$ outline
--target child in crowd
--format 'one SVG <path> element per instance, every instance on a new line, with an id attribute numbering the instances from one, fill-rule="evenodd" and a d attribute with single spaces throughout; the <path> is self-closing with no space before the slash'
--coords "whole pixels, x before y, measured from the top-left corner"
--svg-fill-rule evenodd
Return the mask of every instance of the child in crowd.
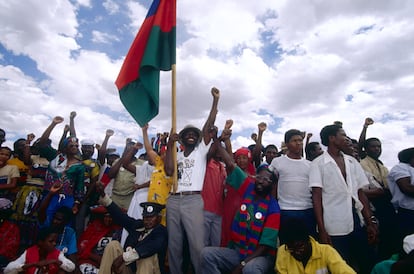
<path id="1" fill-rule="evenodd" d="M 72 272 L 75 268 L 74 263 L 68 259 L 55 247 L 58 234 L 50 226 L 39 230 L 37 244 L 27 249 L 17 260 L 10 262 L 4 270 L 4 274 L 27 273 L 25 274 L 44 273 L 52 274 L 59 273 Z"/>

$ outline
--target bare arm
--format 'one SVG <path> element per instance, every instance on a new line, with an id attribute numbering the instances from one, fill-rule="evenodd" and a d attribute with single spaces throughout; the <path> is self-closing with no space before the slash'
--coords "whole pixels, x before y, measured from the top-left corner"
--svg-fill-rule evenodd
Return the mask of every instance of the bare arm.
<path id="1" fill-rule="evenodd" d="M 46 129 L 43 133 L 41 137 L 40 136 L 39 144 L 47 144 L 48 141 L 51 133 L 53 129 L 54 129 L 56 125 L 62 122 L 63 122 L 64 119 L 62 117 L 58 116 L 57 116 L 55 117 L 54 117 L 51 123 Z"/>
<path id="2" fill-rule="evenodd" d="M 262 139 L 263 133 L 267 128 L 267 127 L 266 123 L 262 122 L 258 124 L 258 133 L 257 137 L 255 141 L 256 143 L 254 148 L 252 152 L 252 157 L 255 167 L 258 167 L 261 163 L 262 157 Z"/>
<path id="3" fill-rule="evenodd" d="M 358 192 L 358 197 L 360 201 L 363 205 L 362 214 L 364 218 L 366 226 L 368 237 L 368 242 L 369 244 L 373 244 L 377 242 L 378 233 L 378 229 L 376 221 L 372 219 L 373 214 L 372 214 L 369 203 L 368 199 L 365 194 L 363 190 L 364 189 L 359 189 Z"/>
<path id="4" fill-rule="evenodd" d="M 207 120 L 202 129 L 202 132 L 204 143 L 207 144 L 210 142 L 211 138 L 209 131 L 214 125 L 216 117 L 218 111 L 217 108 L 220 95 L 220 91 L 216 88 L 214 86 L 211 90 L 211 93 L 213 97 L 213 101 L 211 109 Z"/>
<path id="5" fill-rule="evenodd" d="M 230 154 L 228 155 L 232 155 L 232 148 L 231 139 L 232 132 L 231 128 L 233 124 L 233 120 L 231 119 L 226 120 L 226 121 L 224 129 L 220 138 L 224 142 L 226 151 Z"/>
<path id="6" fill-rule="evenodd" d="M 30 145 L 33 140 L 34 140 L 35 136 L 33 133 L 31 133 L 27 135 L 27 137 L 25 145 L 23 152 L 23 160 L 24 164 L 30 166 L 32 163 L 31 156 Z"/>
<path id="7" fill-rule="evenodd" d="M 74 111 L 73 110 L 70 114 L 70 136 L 72 137 L 76 137 L 76 133 L 75 129 L 74 118 L 76 117 L 77 113 Z"/>
<path id="8" fill-rule="evenodd" d="M 312 196 L 314 211 L 319 233 L 319 242 L 333 245 L 332 244 L 330 237 L 326 231 L 324 224 L 323 216 L 322 195 L 322 188 L 318 187 L 312 187 Z"/>
<path id="9" fill-rule="evenodd" d="M 130 172 L 136 175 L 136 167 L 135 165 L 131 163 L 131 160 L 138 151 L 138 150 L 142 148 L 143 146 L 141 143 L 137 142 L 137 143 L 127 149 L 126 154 L 125 152 L 122 156 L 122 158 L 124 158 L 122 166 Z"/>
<path id="10" fill-rule="evenodd" d="M 165 161 L 164 166 L 165 172 L 167 176 L 172 176 L 174 172 L 175 159 L 173 159 L 173 154 L 172 150 L 175 149 L 176 149 L 175 142 L 179 140 L 179 135 L 176 133 L 171 131 L 169 140 L 168 140 L 167 144 L 167 148 Z"/>
<path id="11" fill-rule="evenodd" d="M 69 125 L 65 125 L 63 132 L 63 133 L 59 142 L 58 150 L 61 151 L 63 150 L 63 142 L 67 137 L 67 135 L 69 131 Z"/>
<path id="12" fill-rule="evenodd" d="M 365 144 L 366 137 L 366 133 L 368 126 L 373 124 L 374 123 L 373 119 L 369 118 L 366 118 L 364 123 L 362 131 L 361 131 L 358 143 L 359 153 L 360 154 L 362 153 L 364 142 Z"/>
<path id="13" fill-rule="evenodd" d="M 410 197 L 414 197 L 414 185 L 411 185 L 411 179 L 410 177 L 407 177 L 399 179 L 396 182 L 398 186 L 401 191 L 401 192 Z"/>
<path id="14" fill-rule="evenodd" d="M 113 130 L 109 129 L 107 129 L 106 132 L 105 137 L 103 142 L 98 150 L 98 160 L 101 165 L 104 165 L 105 161 L 105 157 L 107 149 L 107 145 L 110 137 L 113 136 L 114 132 Z"/>
<path id="15" fill-rule="evenodd" d="M 144 147 L 148 157 L 149 161 L 150 164 L 153 165 L 155 164 L 156 158 L 158 155 L 153 149 L 148 136 L 148 129 L 149 125 L 147 124 L 142 127 L 142 128 Z"/>
<path id="16" fill-rule="evenodd" d="M 17 179 L 19 178 L 15 177 L 14 178 L 10 178 L 10 183 L 6 184 L 0 184 L 0 190 L 9 190 L 13 189 L 17 187 Z"/>

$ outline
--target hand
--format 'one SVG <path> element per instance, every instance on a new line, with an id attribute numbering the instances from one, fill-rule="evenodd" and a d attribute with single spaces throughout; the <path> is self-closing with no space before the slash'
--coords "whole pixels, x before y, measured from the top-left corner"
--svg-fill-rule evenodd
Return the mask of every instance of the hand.
<path id="1" fill-rule="evenodd" d="M 74 203 L 74 204 L 72 208 L 72 212 L 75 216 L 79 211 L 79 204 L 78 203 Z"/>
<path id="2" fill-rule="evenodd" d="M 308 133 L 307 135 L 307 139 L 309 139 L 314 135 L 312 133 Z"/>
<path id="3" fill-rule="evenodd" d="M 96 182 L 96 187 L 95 185 L 97 193 L 99 193 L 101 197 L 105 196 L 104 188 L 105 188 L 102 182 L 98 181 L 100 182 Z"/>
<path id="4" fill-rule="evenodd" d="M 115 260 L 114 260 L 112 264 L 111 269 L 114 273 L 118 274 L 122 273 L 121 268 L 122 267 L 124 263 L 123 259 L 123 255 L 118 256 Z"/>
<path id="5" fill-rule="evenodd" d="M 332 242 L 330 237 L 326 231 L 320 231 L 319 234 L 319 242 L 324 244 L 328 244 L 332 245 Z"/>
<path id="6" fill-rule="evenodd" d="M 306 131 L 302 131 L 301 133 L 302 139 L 304 139 L 306 135 Z"/>
<path id="7" fill-rule="evenodd" d="M 147 131 L 149 127 L 149 124 L 148 123 L 146 124 L 142 127 L 142 131 Z"/>
<path id="8" fill-rule="evenodd" d="M 126 145 L 127 145 L 132 142 L 132 138 L 126 138 Z"/>
<path id="9" fill-rule="evenodd" d="M 64 120 L 64 118 L 60 116 L 55 116 L 52 121 L 54 124 L 58 124 L 63 122 Z"/>
<path id="10" fill-rule="evenodd" d="M 258 124 L 258 131 L 260 132 L 264 132 L 267 128 L 267 124 L 263 122 L 262 122 Z"/>
<path id="11" fill-rule="evenodd" d="M 371 223 L 367 225 L 366 230 L 367 228 L 368 243 L 371 245 L 376 244 L 378 241 L 378 228 L 376 224 Z"/>
<path id="12" fill-rule="evenodd" d="M 232 130 L 230 129 L 224 129 L 221 134 L 220 138 L 223 142 L 224 141 L 228 139 L 230 139 L 230 138 L 232 134 Z"/>
<path id="13" fill-rule="evenodd" d="M 106 132 L 106 136 L 109 137 L 113 136 L 114 135 L 114 131 L 111 129 L 107 129 Z"/>
<path id="14" fill-rule="evenodd" d="M 62 189 L 63 185 L 62 183 L 55 183 L 51 186 L 50 191 L 50 192 L 54 194 L 59 192 Z"/>
<path id="15" fill-rule="evenodd" d="M 213 126 L 209 128 L 209 134 L 212 139 L 213 137 L 213 140 L 216 140 L 217 138 L 218 129 L 217 127 L 213 125 Z"/>
<path id="16" fill-rule="evenodd" d="M 142 149 L 143 148 L 143 144 L 139 142 L 136 142 L 133 147 L 138 150 Z"/>
<path id="17" fill-rule="evenodd" d="M 233 124 L 233 120 L 231 119 L 227 119 L 229 120 L 226 120 L 225 124 L 224 129 L 231 129 L 231 128 Z"/>
<path id="18" fill-rule="evenodd" d="M 217 99 L 216 98 L 218 99 L 220 96 L 220 91 L 215 87 L 214 86 L 211 90 L 211 93 L 213 97 L 213 98 Z"/>
<path id="19" fill-rule="evenodd" d="M 170 135 L 170 139 L 169 137 L 168 143 L 173 142 L 179 141 L 179 135 L 177 133 L 173 133 L 171 134 Z"/>
<path id="20" fill-rule="evenodd" d="M 256 133 L 252 133 L 251 135 L 251 139 L 256 142 L 257 140 L 257 134 Z"/>
<path id="21" fill-rule="evenodd" d="M 34 139 L 35 137 L 36 136 L 32 133 L 31 133 L 27 135 L 27 138 L 26 142 L 30 144 Z"/>
<path id="22" fill-rule="evenodd" d="M 100 144 L 95 144 L 95 148 L 98 150 L 100 150 L 101 146 Z"/>
<path id="23" fill-rule="evenodd" d="M 373 124 L 374 122 L 374 120 L 373 119 L 368 117 L 368 118 L 365 119 L 365 121 L 364 126 L 368 126 Z"/>
<path id="24" fill-rule="evenodd" d="M 74 119 L 76 117 L 77 113 L 74 111 L 73 110 L 70 114 L 70 119 Z"/>

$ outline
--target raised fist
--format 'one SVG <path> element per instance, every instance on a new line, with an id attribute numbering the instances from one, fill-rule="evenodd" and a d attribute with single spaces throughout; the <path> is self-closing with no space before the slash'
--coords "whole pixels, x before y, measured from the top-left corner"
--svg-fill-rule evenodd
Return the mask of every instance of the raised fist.
<path id="1" fill-rule="evenodd" d="M 231 128 L 233 124 L 233 120 L 231 119 L 227 119 L 229 120 L 226 120 L 224 128 L 227 129 L 231 129 Z"/>
<path id="2" fill-rule="evenodd" d="M 368 118 L 365 119 L 365 125 L 368 126 L 373 124 L 374 122 L 374 120 L 373 119 L 368 117 Z"/>
<path id="3" fill-rule="evenodd" d="M 64 118 L 60 116 L 57 116 L 53 118 L 53 123 L 56 124 L 62 123 L 64 120 Z"/>
<path id="4" fill-rule="evenodd" d="M 212 94 L 214 98 L 219 98 L 220 96 L 220 91 L 215 87 L 214 86 L 211 90 L 211 94 Z"/>
<path id="5" fill-rule="evenodd" d="M 259 132 L 261 131 L 262 132 L 266 130 L 267 128 L 267 124 L 263 122 L 262 122 L 258 124 L 258 128 Z"/>

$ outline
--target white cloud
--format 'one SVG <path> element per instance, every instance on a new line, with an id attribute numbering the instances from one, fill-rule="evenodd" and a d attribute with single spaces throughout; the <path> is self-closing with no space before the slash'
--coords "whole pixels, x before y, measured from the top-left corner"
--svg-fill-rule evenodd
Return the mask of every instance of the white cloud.
<path id="1" fill-rule="evenodd" d="M 112 42 L 113 41 L 119 41 L 119 38 L 118 40 L 117 36 L 95 30 L 93 30 L 92 33 L 92 42 L 97 43 L 101 43 L 108 44 Z"/>
<path id="2" fill-rule="evenodd" d="M 118 13 L 118 12 L 120 8 L 118 4 L 114 1 L 110 0 L 106 0 L 102 3 L 103 7 L 107 10 L 107 12 L 111 15 Z"/>
<path id="3" fill-rule="evenodd" d="M 264 120 L 270 125 L 264 136 L 264 144 L 273 143 L 279 146 L 285 131 L 293 127 L 315 134 L 312 140 L 317 140 L 321 128 L 337 119 L 343 121 L 345 129 L 351 137 L 358 138 L 365 117 L 371 116 L 376 122 L 368 129 L 368 137 L 375 136 L 383 140 L 383 160 L 389 167 L 397 162 L 396 152 L 413 144 L 412 126 L 414 121 L 411 96 L 414 85 L 414 56 L 412 52 L 414 41 L 414 5 L 409 0 L 385 1 L 328 0 L 299 1 L 202 0 L 198 1 L 181 0 L 177 2 L 178 30 L 180 45 L 177 51 L 177 95 L 178 129 L 189 123 L 202 126 L 211 104 L 210 88 L 216 85 L 221 91 L 217 125 L 221 128 L 228 117 L 234 120 L 234 149 L 251 144 L 250 133 L 257 130 L 257 124 Z M 76 126 L 80 138 L 91 138 L 100 143 L 107 127 L 115 129 L 116 135 L 111 142 L 121 147 L 126 137 L 140 137 L 140 129 L 129 117 L 121 103 L 114 83 L 132 37 L 136 34 L 147 13 L 148 3 L 144 6 L 136 1 L 121 2 L 107 0 L 101 4 L 110 15 L 125 7 L 129 22 L 108 22 L 108 14 L 98 14 L 90 1 L 49 1 L 47 7 L 39 1 L 0 1 L 0 42 L 8 52 L 0 52 L 0 82 L 4 103 L 1 111 L 2 125 L 8 132 L 8 139 L 34 132 L 38 137 L 54 115 L 68 116 L 71 110 L 77 110 Z M 170 72 L 161 75 L 160 113 L 151 123 L 150 132 L 170 130 Z M 35 77 L 32 71 L 13 59 L 21 55 L 27 56 L 44 75 Z M 87 9 L 94 14 L 94 29 L 82 29 L 80 22 L 92 19 L 81 17 L 81 9 Z M 269 44 L 262 36 L 264 32 L 271 37 L 271 42 L 278 43 L 280 52 L 263 51 Z M 87 33 L 93 34 L 87 48 L 82 48 L 78 39 L 85 39 Z M 62 129 L 58 127 L 53 137 L 58 139 Z M 280 128 L 275 129 L 275 116 L 280 120 Z M 114 45 L 125 41 L 122 51 Z"/>

